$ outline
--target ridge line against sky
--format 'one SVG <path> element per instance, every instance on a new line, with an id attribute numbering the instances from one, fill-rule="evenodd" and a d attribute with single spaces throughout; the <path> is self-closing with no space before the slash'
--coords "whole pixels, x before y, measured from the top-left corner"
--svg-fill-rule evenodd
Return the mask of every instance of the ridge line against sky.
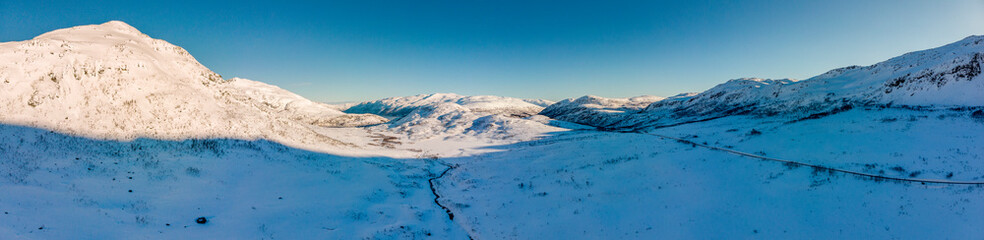
<path id="1" fill-rule="evenodd" d="M 870 65 L 905 53 L 942 46 L 971 35 L 984 35 L 984 0 L 938 1 L 769 1 L 723 2 L 649 1 L 561 2 L 487 1 L 364 1 L 261 3 L 242 3 L 230 1 L 191 1 L 137 2 L 111 0 L 80 3 L 72 1 L 0 1 L 0 41 L 22 41 L 56 29 L 121 20 L 147 34 L 183 47 L 207 67 L 227 78 L 241 77 L 276 85 L 314 100 L 330 102 L 355 101 L 440 92 L 452 92 L 465 95 L 492 95 L 556 100 L 590 94 L 607 97 L 626 97 L 642 95 L 670 96 L 682 92 L 702 91 L 727 80 L 745 77 L 805 79 L 835 68 L 853 65 Z"/>

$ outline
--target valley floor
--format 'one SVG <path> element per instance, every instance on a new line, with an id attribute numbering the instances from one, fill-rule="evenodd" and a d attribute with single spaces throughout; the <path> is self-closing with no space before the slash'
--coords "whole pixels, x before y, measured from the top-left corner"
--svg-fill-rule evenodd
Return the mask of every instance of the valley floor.
<path id="1" fill-rule="evenodd" d="M 976 224 L 984 220 L 984 190 L 979 186 L 881 182 L 839 174 L 815 171 L 809 167 L 791 168 L 781 164 L 714 151 L 642 134 L 610 133 L 582 133 L 531 142 L 507 152 L 493 154 L 477 159 L 459 159 L 461 166 L 443 179 L 441 191 L 462 218 L 458 222 L 474 235 L 487 239 L 519 238 L 594 239 L 619 238 L 635 239 L 692 238 L 696 236 L 713 239 L 750 238 L 776 239 L 887 238 L 966 238 L 984 233 Z"/>
<path id="2" fill-rule="evenodd" d="M 296 149 L 265 140 L 214 139 L 173 141 L 147 139 L 111 141 L 71 136 L 28 127 L 0 124 L 0 235 L 18 239 L 347 239 L 358 238 L 381 239 L 519 239 L 790 238 L 965 239 L 984 235 L 984 187 L 977 185 L 925 184 L 877 180 L 759 160 L 704 148 L 643 133 L 623 133 L 582 130 L 556 131 L 529 141 L 503 141 L 452 135 L 414 142 L 401 135 L 362 128 L 320 129 L 324 133 L 362 148 L 354 153 L 323 153 Z M 984 180 L 984 135 L 984 124 L 959 111 L 867 110 L 858 109 L 818 119 L 796 122 L 750 117 L 732 117 L 647 131 L 723 148 L 887 176 L 978 181 Z M 209 220 L 204 225 L 194 222 L 199 216 Z M 453 220 L 440 206 L 450 209 Z"/>

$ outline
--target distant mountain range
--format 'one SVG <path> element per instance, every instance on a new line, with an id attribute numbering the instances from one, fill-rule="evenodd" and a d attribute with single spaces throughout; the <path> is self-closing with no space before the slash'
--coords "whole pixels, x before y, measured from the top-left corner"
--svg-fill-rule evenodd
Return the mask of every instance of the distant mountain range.
<path id="1" fill-rule="evenodd" d="M 549 117 L 605 128 L 629 128 L 633 129 L 657 127 L 734 115 L 782 116 L 788 118 L 797 119 L 828 114 L 856 107 L 879 107 L 899 106 L 923 108 L 984 107 L 984 78 L 980 72 L 984 61 L 984 36 L 971 36 L 957 42 L 936 48 L 909 53 L 867 67 L 853 66 L 836 69 L 807 80 L 746 78 L 731 80 L 700 93 L 679 95 L 660 101 L 656 101 L 641 109 L 633 111 L 639 104 L 630 102 L 600 107 L 592 97 L 562 101 L 544 110 L 543 114 Z M 621 109 L 618 114 L 612 114 L 611 109 Z"/>
<path id="2" fill-rule="evenodd" d="M 981 67 L 984 60 L 984 36 L 974 36 L 937 48 L 909 53 L 871 66 L 839 68 L 806 80 L 745 78 L 732 80 L 700 93 L 684 94 L 667 98 L 648 96 L 624 99 L 612 99 L 590 96 L 556 102 L 489 96 L 464 96 L 453 94 L 434 94 L 388 98 L 340 107 L 314 102 L 274 86 L 250 80 L 234 78 L 226 80 L 200 64 L 185 50 L 161 40 L 151 38 L 123 22 L 113 21 L 102 24 L 76 27 L 49 32 L 30 40 L 0 44 L 0 83 L 5 92 L 0 98 L 0 121 L 49 128 L 64 132 L 111 138 L 218 136 L 250 138 L 260 137 L 285 140 L 299 138 L 299 142 L 328 137 L 304 130 L 304 125 L 335 127 L 372 125 L 385 122 L 384 116 L 397 120 L 424 107 L 431 109 L 447 109 L 449 104 L 460 106 L 458 110 L 476 113 L 480 116 L 497 114 L 518 119 L 540 114 L 555 119 L 603 128 L 645 128 L 733 115 L 777 115 L 799 118 L 860 106 L 969 107 L 984 106 L 984 81 L 981 76 Z"/>

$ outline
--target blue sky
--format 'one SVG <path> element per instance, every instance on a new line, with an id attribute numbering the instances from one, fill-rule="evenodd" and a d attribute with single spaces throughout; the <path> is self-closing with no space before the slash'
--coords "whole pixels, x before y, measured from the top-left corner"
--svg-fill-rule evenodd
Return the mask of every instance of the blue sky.
<path id="1" fill-rule="evenodd" d="M 331 102 L 364 100 L 438 92 L 451 92 L 468 95 L 496 95 L 557 100 L 589 94 L 610 97 L 649 95 L 667 96 L 682 92 L 702 91 L 728 79 L 750 77 L 804 79 L 837 67 L 872 64 L 911 51 L 936 47 L 972 35 L 984 35 L 984 1 L 841 1 L 368 1 L 287 2 L 244 3 L 237 1 L 16 1 L 0 0 L 0 41 L 25 40 L 54 29 L 121 19 L 151 36 L 184 47 L 206 66 L 227 78 L 242 77 L 274 84 L 315 100 Z"/>

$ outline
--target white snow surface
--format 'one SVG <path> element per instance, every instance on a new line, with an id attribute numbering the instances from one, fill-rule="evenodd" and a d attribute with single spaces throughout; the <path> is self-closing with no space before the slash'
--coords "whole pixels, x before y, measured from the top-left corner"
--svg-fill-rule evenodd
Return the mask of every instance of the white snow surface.
<path id="1" fill-rule="evenodd" d="M 0 238 L 5 239 L 388 239 L 434 238 L 439 239 L 463 239 L 467 237 L 460 227 L 453 224 L 442 210 L 434 204 L 427 180 L 444 168 L 435 161 L 381 157 L 354 157 L 304 151 L 266 140 L 208 139 L 175 141 L 171 140 L 139 139 L 131 141 L 106 141 L 66 135 L 28 127 L 0 125 L 0 198 Z M 198 217 L 206 217 L 206 224 L 195 223 Z"/>
<path id="2" fill-rule="evenodd" d="M 711 150 L 643 134 L 584 132 L 560 133 L 549 138 L 499 147 L 507 150 L 469 158 L 449 160 L 460 166 L 441 179 L 439 191 L 447 198 L 445 205 L 455 206 L 456 222 L 477 239 L 686 239 L 697 238 L 720 239 L 827 239 L 850 238 L 882 239 L 973 238 L 984 233 L 977 225 L 984 222 L 984 200 L 981 187 L 975 186 L 882 182 L 759 160 Z M 945 179 L 952 171 L 954 180 L 983 180 L 981 135 L 973 131 L 984 131 L 984 126 L 965 117 L 941 120 L 919 118 L 909 131 L 901 131 L 909 122 L 905 120 L 888 124 L 863 118 L 864 124 L 856 126 L 849 124 L 856 117 L 867 113 L 859 111 L 841 118 L 766 129 L 763 135 L 733 138 L 750 130 L 742 118 L 722 119 L 714 125 L 696 125 L 678 132 L 685 135 L 695 128 L 703 135 L 691 140 L 722 144 L 745 141 L 733 149 L 840 167 L 890 176 L 911 176 Z M 918 140 L 934 136 L 945 136 L 940 143 L 925 144 Z M 877 114 L 898 117 L 919 112 Z M 742 132 L 725 133 L 732 127 L 738 127 Z M 803 145 L 790 150 L 784 147 L 798 144 Z M 951 128 L 940 123 L 958 123 Z"/>

